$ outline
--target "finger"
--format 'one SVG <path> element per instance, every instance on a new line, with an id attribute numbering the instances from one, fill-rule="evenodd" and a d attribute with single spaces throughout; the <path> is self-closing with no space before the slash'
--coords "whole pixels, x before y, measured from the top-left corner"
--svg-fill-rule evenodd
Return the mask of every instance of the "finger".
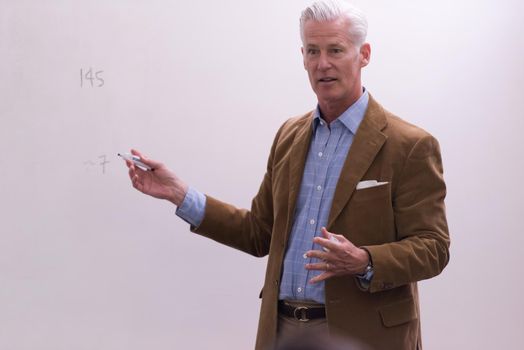
<path id="1" fill-rule="evenodd" d="M 326 262 L 320 262 L 316 263 L 309 263 L 305 265 L 305 268 L 308 270 L 329 271 L 327 270 L 333 269 L 333 266 Z"/>
<path id="2" fill-rule="evenodd" d="M 131 161 L 127 160 L 125 160 L 126 167 L 127 166 L 130 170 L 133 166 L 134 168 L 134 165 Z"/>
<path id="3" fill-rule="evenodd" d="M 152 168 L 152 169 L 156 169 L 160 168 L 163 164 L 160 162 L 150 159 L 146 156 L 142 154 L 142 153 L 135 149 L 131 149 L 131 153 L 136 156 L 140 157 L 140 161 L 145 164 Z"/>
<path id="4" fill-rule="evenodd" d="M 350 242 L 343 235 L 337 234 L 330 232 L 324 227 L 322 227 L 321 230 L 322 235 L 325 239 L 330 240 L 328 241 L 335 244 L 331 245 L 321 240 L 315 243 L 321 244 L 322 245 L 324 250 L 328 251 L 334 247 L 339 246 L 343 243 L 346 242 Z"/>
<path id="5" fill-rule="evenodd" d="M 324 237 L 324 238 L 329 239 L 331 238 L 332 233 L 329 232 L 326 228 L 327 227 L 322 227 L 321 230 L 321 232 Z"/>
<path id="6" fill-rule="evenodd" d="M 328 230 L 324 227 L 322 227 L 321 230 L 322 235 L 327 239 L 328 239 L 333 242 L 338 243 L 342 242 L 347 240 L 345 236 L 331 232 L 327 231 Z"/>
<path id="7" fill-rule="evenodd" d="M 143 184 L 140 180 L 139 176 L 137 175 L 135 175 L 132 179 L 132 181 L 133 187 L 141 192 L 143 192 L 144 187 Z"/>
<path id="8" fill-rule="evenodd" d="M 325 280 L 331 277 L 335 276 L 335 273 L 327 271 L 323 273 L 310 279 L 309 282 L 310 284 L 314 284 Z"/>
<path id="9" fill-rule="evenodd" d="M 138 183 L 139 181 L 139 176 L 133 171 L 135 170 L 130 170 L 129 172 L 129 176 L 133 184 L 134 185 Z"/>
<path id="10" fill-rule="evenodd" d="M 128 166 L 128 174 L 130 179 L 133 180 L 134 176 L 135 178 L 136 173 L 134 165 L 132 163 L 131 165 L 127 164 Z"/>
<path id="11" fill-rule="evenodd" d="M 134 155 L 138 156 L 142 158 L 143 156 L 141 152 L 135 149 L 131 149 L 131 154 Z"/>
<path id="12" fill-rule="evenodd" d="M 133 175 L 139 174 L 141 175 L 147 173 L 147 171 L 143 169 L 139 166 L 136 166 L 132 161 L 126 160 L 126 165 L 128 166 L 130 175 L 135 176 Z"/>
<path id="13" fill-rule="evenodd" d="M 308 258 L 315 258 L 323 260 L 325 260 L 328 258 L 328 254 L 326 252 L 318 250 L 311 250 L 305 253 Z"/>
<path id="14" fill-rule="evenodd" d="M 144 177 L 142 176 L 147 175 L 147 171 L 144 170 L 139 167 L 135 166 L 132 162 L 129 166 L 128 164 L 129 169 L 128 172 L 131 179 L 132 181 L 135 177 L 139 178 Z"/>
<path id="15" fill-rule="evenodd" d="M 318 244 L 323 247 L 324 250 L 328 252 L 331 250 L 338 248 L 340 245 L 340 243 L 332 241 L 332 240 L 326 238 L 320 237 L 315 237 L 313 240 L 314 243 Z"/>

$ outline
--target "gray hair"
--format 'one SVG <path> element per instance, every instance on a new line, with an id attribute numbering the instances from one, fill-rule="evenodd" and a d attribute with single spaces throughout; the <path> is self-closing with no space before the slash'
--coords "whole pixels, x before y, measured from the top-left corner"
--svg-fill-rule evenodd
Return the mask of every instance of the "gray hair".
<path id="1" fill-rule="evenodd" d="M 302 11 L 300 19 L 300 34 L 303 43 L 304 41 L 304 25 L 308 20 L 312 20 L 320 22 L 326 22 L 342 18 L 344 18 L 348 20 L 350 24 L 349 29 L 349 35 L 354 45 L 358 48 L 365 42 L 368 24 L 364 13 L 357 8 L 342 0 L 321 0 L 315 2 Z"/>

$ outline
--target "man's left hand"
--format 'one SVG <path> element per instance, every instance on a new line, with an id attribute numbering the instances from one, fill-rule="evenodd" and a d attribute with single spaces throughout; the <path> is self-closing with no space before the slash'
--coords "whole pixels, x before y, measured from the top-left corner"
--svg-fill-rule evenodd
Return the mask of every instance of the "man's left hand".
<path id="1" fill-rule="evenodd" d="M 322 262 L 306 264 L 305 268 L 308 270 L 318 270 L 324 272 L 310 280 L 309 283 L 316 283 L 325 280 L 334 276 L 353 275 L 359 274 L 364 272 L 369 262 L 370 257 L 367 251 L 356 246 L 344 236 L 328 232 L 324 227 L 321 229 L 322 237 L 315 237 L 313 241 L 323 247 L 327 251 L 315 250 L 311 250 L 307 252 L 307 256 L 320 259 Z M 338 242 L 330 239 L 333 235 Z"/>

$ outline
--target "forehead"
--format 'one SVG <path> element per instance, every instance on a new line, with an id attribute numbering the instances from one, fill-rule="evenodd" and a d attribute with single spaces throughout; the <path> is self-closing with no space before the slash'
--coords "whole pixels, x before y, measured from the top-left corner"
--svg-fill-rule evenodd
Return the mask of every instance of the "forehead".
<path id="1" fill-rule="evenodd" d="M 330 21 L 326 21 L 318 22 L 320 21 L 309 20 L 304 23 L 304 45 L 322 45 L 343 44 L 352 45 L 349 33 L 350 22 L 346 19 L 340 18 Z"/>

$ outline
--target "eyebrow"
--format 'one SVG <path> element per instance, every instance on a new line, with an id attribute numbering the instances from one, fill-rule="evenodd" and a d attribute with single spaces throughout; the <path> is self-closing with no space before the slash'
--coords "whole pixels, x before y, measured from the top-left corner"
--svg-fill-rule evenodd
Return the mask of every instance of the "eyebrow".
<path id="1" fill-rule="evenodd" d="M 332 43 L 327 45 L 328 48 L 337 47 L 344 47 L 345 45 L 343 43 L 339 42 L 335 43 Z M 321 45 L 315 44 L 308 44 L 307 43 L 306 48 L 317 48 Z"/>

